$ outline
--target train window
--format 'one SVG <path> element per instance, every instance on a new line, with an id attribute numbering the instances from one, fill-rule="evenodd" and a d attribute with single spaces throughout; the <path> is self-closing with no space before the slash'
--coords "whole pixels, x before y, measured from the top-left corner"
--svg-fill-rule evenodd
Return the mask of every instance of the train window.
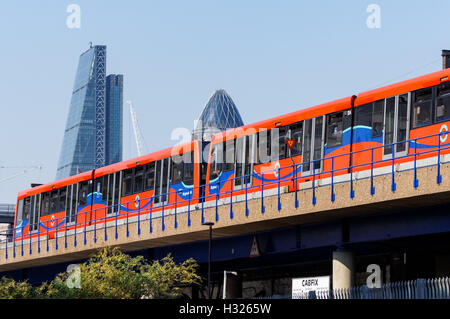
<path id="1" fill-rule="evenodd" d="M 301 155 L 302 153 L 302 146 L 303 126 L 303 122 L 301 122 L 290 125 L 290 138 L 295 140 L 295 142 L 291 150 L 291 156 Z"/>
<path id="2" fill-rule="evenodd" d="M 122 192 L 122 196 L 124 196 L 131 195 L 133 192 L 132 188 L 133 186 L 133 169 L 128 169 L 123 172 Z"/>
<path id="3" fill-rule="evenodd" d="M 278 147 L 279 147 L 278 151 L 279 157 L 280 160 L 286 158 L 287 149 L 286 144 L 286 138 L 289 136 L 287 135 L 288 131 L 287 126 L 285 126 L 279 128 Z"/>
<path id="4" fill-rule="evenodd" d="M 58 212 L 63 211 L 65 211 L 66 199 L 66 197 L 67 191 L 65 186 L 64 188 L 60 189 L 59 196 L 59 198 L 57 210 Z"/>
<path id="5" fill-rule="evenodd" d="M 412 127 L 415 128 L 431 124 L 432 123 L 431 118 L 432 94 L 432 88 L 428 88 L 419 90 L 413 92 L 413 102 L 414 100 L 413 106 Z"/>
<path id="6" fill-rule="evenodd" d="M 81 207 L 86 206 L 87 204 L 88 188 L 89 186 L 87 181 L 85 181 L 79 184 L 78 204 Z"/>
<path id="7" fill-rule="evenodd" d="M 183 176 L 184 164 L 181 157 L 178 157 L 177 161 L 182 161 L 180 162 L 175 162 L 172 158 L 172 171 L 171 175 L 172 179 L 171 183 L 173 184 L 177 184 L 181 182 L 183 180 Z"/>
<path id="8" fill-rule="evenodd" d="M 436 112 L 436 120 L 437 122 L 446 121 L 450 119 L 450 82 L 446 82 L 437 86 Z"/>
<path id="9" fill-rule="evenodd" d="M 265 131 L 260 131 L 258 134 L 258 143 L 257 141 L 258 148 L 257 155 L 258 159 L 258 163 L 262 164 L 270 162 L 271 150 L 271 131 L 269 130 L 263 130 Z"/>
<path id="10" fill-rule="evenodd" d="M 219 143 L 219 144 L 214 145 L 211 155 L 210 170 L 210 175 L 209 180 L 213 180 L 217 178 L 221 172 L 222 165 L 223 161 L 223 143 Z"/>
<path id="11" fill-rule="evenodd" d="M 327 149 L 339 146 L 342 144 L 343 124 L 343 112 L 328 115 L 327 132 Z"/>
<path id="12" fill-rule="evenodd" d="M 48 192 L 41 194 L 41 216 L 45 216 L 49 214 L 49 201 L 50 193 Z"/>
<path id="13" fill-rule="evenodd" d="M 370 103 L 356 107 L 355 112 L 355 126 L 362 126 L 371 127 L 372 125 L 372 109 L 373 103 Z"/>
<path id="14" fill-rule="evenodd" d="M 146 165 L 144 181 L 144 190 L 146 191 L 151 190 L 154 188 L 155 170 L 155 163 L 153 162 Z"/>
<path id="15" fill-rule="evenodd" d="M 144 170 L 144 167 L 142 166 L 137 166 L 135 169 L 134 184 L 133 194 L 139 193 L 143 191 Z"/>
<path id="16" fill-rule="evenodd" d="M 187 185 L 193 185 L 194 183 L 194 153 L 190 151 L 189 162 L 185 162 L 184 165 L 183 182 Z"/>
<path id="17" fill-rule="evenodd" d="M 31 199 L 30 197 L 26 197 L 24 201 L 24 208 L 23 213 L 22 220 L 28 220 L 30 219 L 31 203 Z"/>
<path id="18" fill-rule="evenodd" d="M 223 171 L 229 171 L 234 169 L 235 151 L 235 140 L 233 139 L 234 140 L 229 140 L 224 143 L 224 152 L 225 156 L 224 158 Z"/>
<path id="19" fill-rule="evenodd" d="M 50 213 L 54 213 L 58 211 L 59 196 L 58 191 L 59 190 L 53 190 L 52 192 L 51 190 L 50 201 Z"/>
<path id="20" fill-rule="evenodd" d="M 380 100 L 373 103 L 372 116 L 372 138 L 381 137 L 383 133 L 383 127 L 384 107 L 384 100 Z"/>

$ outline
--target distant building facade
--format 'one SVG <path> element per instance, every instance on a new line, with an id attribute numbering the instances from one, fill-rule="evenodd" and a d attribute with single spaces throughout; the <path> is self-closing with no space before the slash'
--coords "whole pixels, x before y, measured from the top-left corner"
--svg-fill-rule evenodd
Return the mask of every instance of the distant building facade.
<path id="1" fill-rule="evenodd" d="M 122 135 L 123 75 L 114 75 L 106 76 L 106 46 L 102 45 L 91 46 L 91 47 L 80 56 L 64 136 L 58 164 L 56 178 L 60 179 L 117 162 L 122 160 Z"/>

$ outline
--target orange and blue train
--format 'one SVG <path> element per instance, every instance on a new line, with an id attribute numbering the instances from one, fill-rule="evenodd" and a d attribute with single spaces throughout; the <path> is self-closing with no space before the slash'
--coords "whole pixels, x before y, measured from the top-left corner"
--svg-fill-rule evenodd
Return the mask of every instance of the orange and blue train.
<path id="1" fill-rule="evenodd" d="M 20 192 L 17 199 L 14 233 L 16 241 L 48 234 L 51 239 L 58 232 L 66 232 L 76 228 L 106 223 L 136 216 L 145 217 L 174 209 L 191 211 L 211 201 L 259 192 L 262 196 L 268 190 L 282 187 L 295 193 L 306 182 L 355 173 L 433 157 L 440 153 L 449 153 L 450 140 L 446 137 L 450 122 L 450 69 L 447 69 L 291 113 L 215 134 L 208 145 L 198 140 L 90 171 Z M 286 139 L 295 140 L 292 148 L 287 147 Z M 224 204 L 231 203 L 225 199 Z"/>

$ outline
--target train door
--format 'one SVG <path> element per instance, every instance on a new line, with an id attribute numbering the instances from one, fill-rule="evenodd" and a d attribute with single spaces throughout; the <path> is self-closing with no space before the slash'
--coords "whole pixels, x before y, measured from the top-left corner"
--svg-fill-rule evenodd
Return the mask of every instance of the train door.
<path id="1" fill-rule="evenodd" d="M 236 156 L 235 165 L 235 189 L 240 189 L 251 186 L 252 180 L 252 172 L 254 159 L 255 147 L 255 142 L 256 134 L 253 135 L 240 137 L 236 139 L 236 148 L 235 152 Z"/>
<path id="2" fill-rule="evenodd" d="M 154 191 L 155 195 L 154 203 L 162 205 L 168 201 L 169 183 L 170 159 L 171 158 L 166 158 L 161 160 L 156 161 L 156 165 L 155 174 L 156 174 Z"/>
<path id="3" fill-rule="evenodd" d="M 399 143 L 407 140 L 409 137 L 409 123 L 410 93 L 406 93 L 401 95 L 385 99 L 383 140 L 383 144 L 388 146 L 383 147 L 383 159 L 391 159 L 394 153 L 395 157 L 405 156 L 408 150 L 406 141 L 405 143 Z"/>
<path id="4" fill-rule="evenodd" d="M 30 223 L 30 233 L 35 232 L 37 231 L 39 226 L 40 210 L 40 194 L 38 194 L 31 197 L 31 204 Z"/>
<path id="5" fill-rule="evenodd" d="M 78 192 L 78 184 L 72 184 L 67 187 L 66 209 L 66 223 L 69 224 L 73 224 L 75 221 L 77 212 Z"/>
<path id="6" fill-rule="evenodd" d="M 324 120 L 324 116 L 319 117 L 315 118 L 304 121 L 303 140 L 302 176 L 313 174 L 313 168 L 316 174 L 321 172 L 322 168 L 322 164 L 323 152 L 324 145 L 323 145 L 325 129 Z"/>

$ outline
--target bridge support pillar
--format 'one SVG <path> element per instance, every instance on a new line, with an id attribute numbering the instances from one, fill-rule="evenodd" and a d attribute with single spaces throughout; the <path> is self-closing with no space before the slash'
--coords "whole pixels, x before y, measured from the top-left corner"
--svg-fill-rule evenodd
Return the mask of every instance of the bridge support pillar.
<path id="1" fill-rule="evenodd" d="M 333 252 L 332 271 L 332 277 L 333 289 L 349 288 L 354 286 L 354 267 L 355 265 L 353 252 L 340 248 Z"/>

